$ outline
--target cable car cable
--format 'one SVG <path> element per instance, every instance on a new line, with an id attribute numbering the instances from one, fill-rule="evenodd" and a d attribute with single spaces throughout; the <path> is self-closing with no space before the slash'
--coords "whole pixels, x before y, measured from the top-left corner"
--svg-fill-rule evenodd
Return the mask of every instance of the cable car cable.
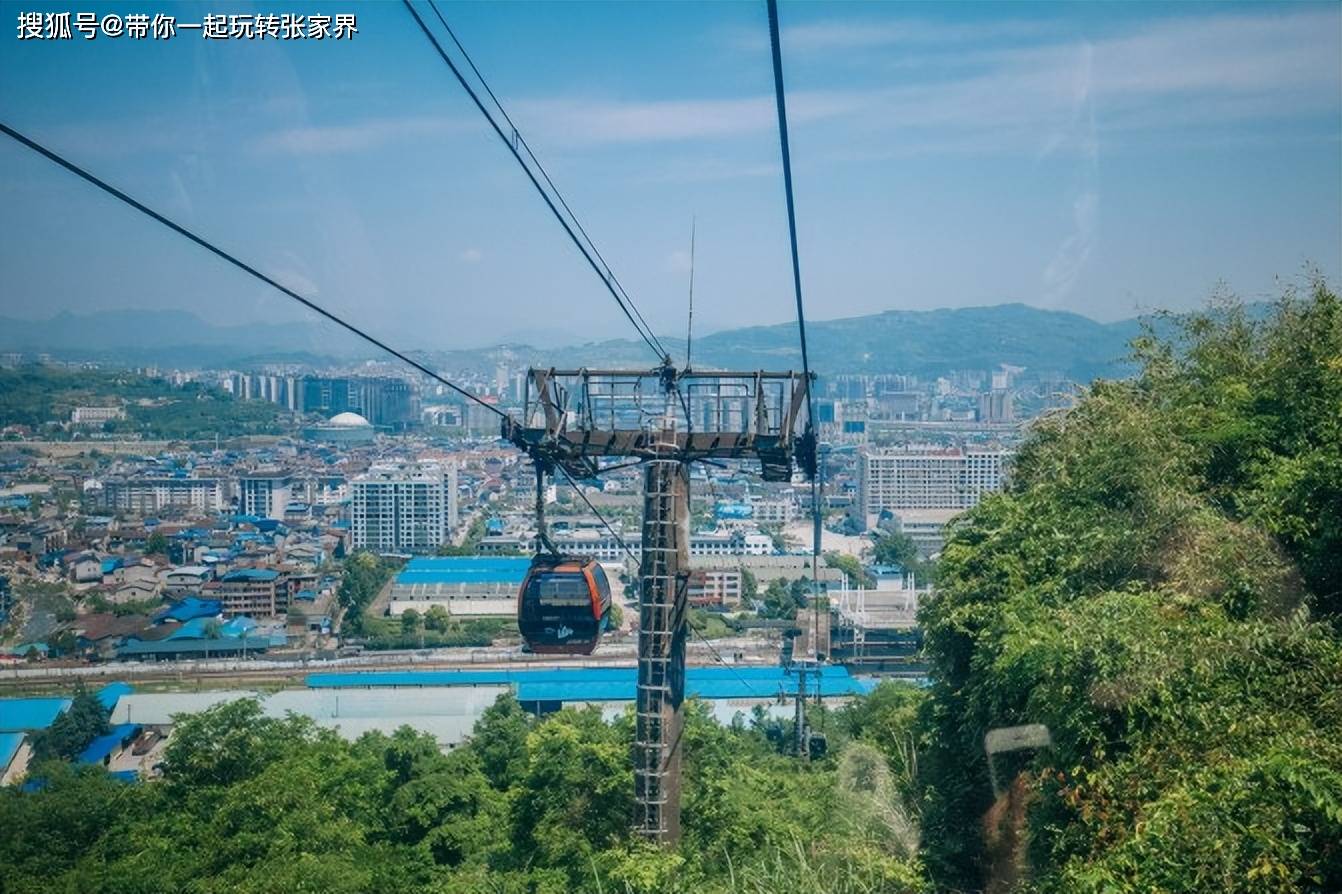
<path id="1" fill-rule="evenodd" d="M 645 331 L 639 324 L 631 310 L 632 301 L 626 302 L 616 289 L 591 252 L 582 244 L 573 228 L 560 212 L 554 201 L 522 158 L 518 148 L 508 137 L 493 116 L 488 112 L 480 98 L 416 10 L 410 0 L 403 0 L 404 5 L 410 13 L 439 56 L 443 60 L 494 131 L 511 153 L 549 209 L 587 261 L 641 337 L 664 363 L 670 356 L 650 330 Z"/>
<path id="2" fill-rule="evenodd" d="M 616 276 L 575 213 L 570 207 L 544 167 L 501 102 L 494 93 L 468 52 L 440 11 L 436 0 L 428 0 L 431 9 L 478 80 L 511 129 L 514 137 L 530 158 L 558 201 L 603 267 L 605 275 L 624 298 L 643 327 L 651 334 L 651 329 L 628 293 Z M 659 349 L 662 343 L 653 335 Z"/>
<path id="3" fill-rule="evenodd" d="M 803 368 L 807 383 L 808 428 L 813 425 L 814 416 L 812 410 L 811 381 L 800 272 L 793 187 L 792 180 L 778 19 L 777 0 L 767 0 L 776 101 L 788 220 L 793 277 Z"/>
<path id="4" fill-rule="evenodd" d="M 810 371 L 800 272 L 795 210 L 781 53 L 777 0 L 766 0 L 769 27 L 780 145 L 782 159 L 793 277 L 803 370 L 806 380 L 807 418 L 806 435 L 812 468 L 808 470 L 811 474 L 813 538 L 812 551 L 813 600 L 818 600 L 819 587 L 818 568 L 820 554 L 821 524 L 819 493 L 818 447 L 815 432 L 812 387 L 813 380 Z M 819 613 L 814 601 L 811 607 L 815 621 L 814 649 L 819 658 Z"/>
<path id="5" fill-rule="evenodd" d="M 220 258 L 371 344 L 404 362 L 418 371 L 505 419 L 512 418 L 503 411 L 317 304 L 160 213 L 152 209 L 83 168 L 0 121 L 0 131 L 30 149 L 38 153 L 117 199 L 181 235 Z"/>

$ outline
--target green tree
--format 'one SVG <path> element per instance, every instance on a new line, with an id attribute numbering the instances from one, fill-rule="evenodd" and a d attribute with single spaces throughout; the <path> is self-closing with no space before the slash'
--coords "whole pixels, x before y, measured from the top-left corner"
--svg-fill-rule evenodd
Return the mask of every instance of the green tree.
<path id="1" fill-rule="evenodd" d="M 442 605 L 434 605 L 428 609 L 424 616 L 423 622 L 425 629 L 437 632 L 446 632 L 451 625 L 451 617 Z"/>
<path id="2" fill-rule="evenodd" d="M 527 769 L 529 758 L 528 736 L 532 726 L 531 719 L 510 692 L 499 696 L 493 705 L 486 709 L 474 729 L 471 739 L 471 748 L 479 756 L 482 771 L 492 786 L 501 791 L 509 788 Z"/>
<path id="3" fill-rule="evenodd" d="M 162 533 L 156 531 L 147 538 L 145 550 L 147 554 L 167 556 L 169 545 L 167 539 Z"/>
<path id="4" fill-rule="evenodd" d="M 878 565 L 895 566 L 912 571 L 920 562 L 916 546 L 908 535 L 898 532 L 886 532 L 876 538 L 873 547 L 873 562 Z"/>
<path id="5" fill-rule="evenodd" d="M 758 598 L 758 582 L 756 576 L 748 569 L 743 567 L 740 569 L 741 577 L 742 601 L 747 605 L 752 604 L 754 600 Z"/>
<path id="6" fill-rule="evenodd" d="M 806 604 L 805 593 L 799 596 L 796 588 L 780 579 L 776 578 L 766 587 L 759 612 L 759 617 L 767 619 L 786 619 L 795 618 L 798 609 Z"/>
<path id="7" fill-rule="evenodd" d="M 875 583 L 856 556 L 831 552 L 824 555 L 826 566 L 840 569 L 848 579 L 850 586 L 874 587 Z"/>
<path id="8" fill-rule="evenodd" d="M 594 853 L 624 839 L 628 832 L 628 817 L 633 816 L 633 783 L 628 740 L 602 721 L 598 709 L 564 709 L 527 736 L 528 763 L 512 800 L 513 843 L 519 858 L 563 870 L 572 883 L 587 877 Z"/>
<path id="9" fill-rule="evenodd" d="M 365 631 L 365 613 L 377 594 L 395 572 L 399 564 L 366 551 L 357 551 L 344 559 L 343 564 L 341 582 L 337 592 L 337 600 L 344 610 L 342 626 L 345 631 L 358 634 Z"/>
<path id="10" fill-rule="evenodd" d="M 48 728 L 35 734 L 33 738 L 33 756 L 38 760 L 53 759 L 73 760 L 96 738 L 108 731 L 108 713 L 96 696 L 79 684 L 75 690 L 70 707 L 58 716 Z"/>

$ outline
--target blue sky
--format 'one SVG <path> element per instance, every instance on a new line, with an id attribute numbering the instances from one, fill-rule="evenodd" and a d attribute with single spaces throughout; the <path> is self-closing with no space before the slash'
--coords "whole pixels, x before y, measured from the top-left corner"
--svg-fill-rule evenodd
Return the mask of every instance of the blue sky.
<path id="1" fill-rule="evenodd" d="M 1342 271 L 1342 6 L 1335 4 L 783 4 L 781 14 L 807 313 L 816 318 L 1017 301 L 1114 320 L 1153 307 L 1190 308 L 1222 283 L 1250 299 L 1269 296 L 1313 264 L 1336 283 Z M 553 328 L 561 340 L 626 334 L 623 319 L 400 4 L 173 4 L 3 5 L 9 23 L 0 43 L 0 117 L 353 320 L 409 348 L 478 345 Z M 657 332 L 683 332 L 690 222 L 697 218 L 696 322 L 701 331 L 791 319 L 792 299 L 764 4 L 761 3 L 444 3 L 443 10 Z M 0 315 L 40 318 L 59 310 L 184 307 L 218 323 L 301 318 L 284 300 L 8 140 L 0 142 Z M 359 36 L 344 43 L 210 42 L 186 31 L 170 41 L 19 42 L 14 23 L 18 10 L 172 13 L 185 22 L 218 13 L 289 11 L 357 12 Z"/>

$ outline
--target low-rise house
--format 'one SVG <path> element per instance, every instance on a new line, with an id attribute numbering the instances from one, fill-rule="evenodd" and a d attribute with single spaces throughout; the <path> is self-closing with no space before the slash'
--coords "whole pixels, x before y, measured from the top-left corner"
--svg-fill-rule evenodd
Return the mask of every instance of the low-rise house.
<path id="1" fill-rule="evenodd" d="M 110 601 L 117 604 L 124 604 L 134 602 L 147 602 L 159 599 L 160 595 L 157 583 L 149 584 L 136 581 L 132 581 L 114 585 L 106 594 L 106 598 Z"/>
<path id="2" fill-rule="evenodd" d="M 101 582 L 103 578 L 102 559 L 91 553 L 85 553 L 67 561 L 71 578 L 76 583 L 92 583 Z"/>
<path id="3" fill-rule="evenodd" d="M 95 654 L 103 658 L 111 658 L 126 638 L 139 633 L 150 625 L 150 618 L 145 615 L 132 615 L 118 616 L 109 612 L 101 612 L 80 616 L 70 627 L 76 636 L 79 649 L 83 652 Z"/>
<path id="4" fill-rule="evenodd" d="M 173 599 L 181 599 L 188 596 L 199 596 L 205 584 L 214 578 L 210 567 L 205 565 L 185 565 L 163 571 L 160 576 L 163 595 Z"/>

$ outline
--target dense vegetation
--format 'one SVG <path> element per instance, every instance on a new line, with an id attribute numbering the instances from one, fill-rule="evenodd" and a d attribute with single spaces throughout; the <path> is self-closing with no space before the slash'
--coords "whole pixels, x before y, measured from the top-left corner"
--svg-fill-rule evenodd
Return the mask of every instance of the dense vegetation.
<path id="1" fill-rule="evenodd" d="M 925 857 L 937 881 L 946 886 L 1006 890 L 1015 879 L 1039 891 L 1342 891 L 1342 646 L 1337 635 L 1342 598 L 1342 304 L 1320 284 L 1306 296 L 1288 295 L 1268 319 L 1256 323 L 1231 302 L 1185 322 L 1175 343 L 1147 337 L 1134 344 L 1142 372 L 1133 381 L 1098 384 L 1076 409 L 1038 424 L 1017 459 L 1009 492 L 984 502 L 959 525 L 940 562 L 938 595 L 922 614 L 935 685 L 922 711 Z M 983 748 L 987 729 L 1027 723 L 1047 724 L 1053 746 L 996 766 L 1007 793 L 994 800 Z"/>
<path id="2" fill-rule="evenodd" d="M 888 732 L 910 722 L 916 693 L 894 685 L 830 720 L 840 755 L 809 766 L 780 755 L 764 730 L 741 722 L 725 728 L 692 707 L 685 737 L 685 840 L 679 851 L 657 852 L 631 837 L 633 782 L 630 764 L 631 717 L 605 724 L 596 710 L 566 710 L 537 723 L 506 695 L 484 715 L 469 743 L 444 756 L 431 738 L 404 728 L 390 736 L 372 732 L 352 744 L 299 718 L 265 718 L 254 701 L 232 702 L 183 720 L 169 744 L 161 783 L 125 787 L 98 769 L 47 763 L 35 771 L 46 783 L 41 792 L 0 791 L 0 890 L 15 892 L 495 892 L 793 892 L 913 892 L 923 890 L 912 820 L 897 804 L 910 782 Z"/>
<path id="3" fill-rule="evenodd" d="M 0 426 L 22 424 L 53 438 L 69 437 L 69 432 L 56 423 L 67 424 L 75 406 L 124 406 L 127 418 L 95 427 L 101 434 L 130 434 L 159 439 L 197 439 L 241 435 L 274 434 L 282 431 L 280 407 L 265 401 L 241 401 L 216 387 L 194 382 L 176 386 L 166 380 L 126 371 L 72 370 L 43 366 L 28 366 L 15 369 L 0 369 Z"/>

